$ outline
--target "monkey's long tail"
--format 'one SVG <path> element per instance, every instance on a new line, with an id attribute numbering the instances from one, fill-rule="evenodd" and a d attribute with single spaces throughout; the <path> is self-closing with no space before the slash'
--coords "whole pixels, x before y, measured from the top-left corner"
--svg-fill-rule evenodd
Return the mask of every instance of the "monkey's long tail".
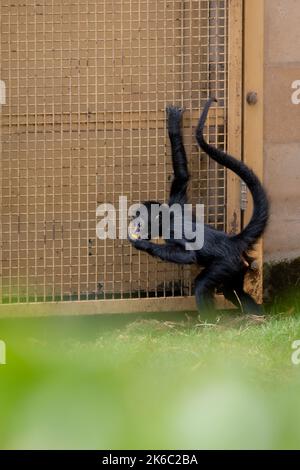
<path id="1" fill-rule="evenodd" d="M 206 104 L 200 118 L 196 132 L 196 138 L 199 145 L 203 151 L 207 153 L 210 157 L 218 163 L 228 168 L 234 172 L 245 182 L 251 193 L 254 205 L 253 213 L 249 224 L 243 229 L 241 233 L 232 237 L 232 240 L 237 241 L 245 251 L 251 249 L 258 239 L 262 236 L 267 224 L 269 216 L 269 202 L 265 191 L 261 183 L 258 178 L 251 169 L 242 162 L 236 159 L 230 155 L 214 147 L 207 143 L 204 137 L 203 132 L 208 113 L 212 103 L 218 101 L 214 98 L 210 98 Z"/>

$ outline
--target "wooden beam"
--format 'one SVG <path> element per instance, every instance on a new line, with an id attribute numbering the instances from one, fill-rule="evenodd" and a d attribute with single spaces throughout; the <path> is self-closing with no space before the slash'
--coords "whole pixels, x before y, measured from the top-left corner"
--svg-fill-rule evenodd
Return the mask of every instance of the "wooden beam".
<path id="1" fill-rule="evenodd" d="M 0 305 L 0 318 L 33 317 L 60 316 L 70 316 L 87 315 L 110 314 L 137 313 L 179 312 L 189 312 L 196 311 L 195 297 L 189 295 L 189 297 L 128 299 L 114 300 L 105 300 L 58 302 L 33 303 L 5 304 Z M 228 309 L 233 308 L 231 304 L 225 300 L 223 296 L 218 295 L 216 299 L 216 304 L 219 309 Z"/>
<path id="2" fill-rule="evenodd" d="M 244 114 L 244 160 L 246 164 L 250 166 L 261 179 L 263 178 L 263 136 L 264 86 L 264 1 L 260 0 L 244 0 Z M 256 248 L 255 255 L 258 261 L 258 269 L 247 281 L 247 289 L 258 301 L 262 301 L 262 278 L 263 246 L 261 241 Z M 244 225 L 250 220 L 252 213 L 252 204 L 251 197 L 249 197 L 249 203 L 244 218 Z M 257 94 L 257 102 L 253 104 L 248 104 L 247 99 L 248 94 L 253 92 Z"/>
<path id="3" fill-rule="evenodd" d="M 228 100 L 227 107 L 228 111 L 227 126 L 227 149 L 229 153 L 240 159 L 242 158 L 242 67 L 243 45 L 243 32 L 242 28 L 243 24 L 243 0 L 229 0 L 229 7 L 228 32 Z M 227 232 L 233 234 L 238 233 L 241 228 L 240 195 L 240 180 L 235 173 L 228 171 L 227 174 Z"/>

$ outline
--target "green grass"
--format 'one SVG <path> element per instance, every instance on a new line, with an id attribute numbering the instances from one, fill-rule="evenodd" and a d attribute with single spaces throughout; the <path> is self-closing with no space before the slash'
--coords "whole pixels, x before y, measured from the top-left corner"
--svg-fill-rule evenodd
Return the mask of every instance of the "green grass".
<path id="1" fill-rule="evenodd" d="M 181 315 L 170 315 L 151 317 L 103 317 L 0 321 L 0 338 L 7 343 L 7 366 L 0 366 L 0 449 L 62 448 L 135 449 L 242 448 L 271 449 L 300 448 L 300 368 L 291 364 L 292 342 L 300 338 L 300 318 L 293 310 L 287 315 L 278 315 L 263 321 L 226 314 L 214 323 L 201 324 L 195 316 Z"/>

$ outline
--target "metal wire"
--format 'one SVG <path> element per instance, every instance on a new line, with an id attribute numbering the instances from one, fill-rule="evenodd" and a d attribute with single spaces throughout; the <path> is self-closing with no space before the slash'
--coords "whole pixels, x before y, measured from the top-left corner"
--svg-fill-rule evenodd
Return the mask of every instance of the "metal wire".
<path id="1" fill-rule="evenodd" d="M 165 127 L 165 106 L 170 103 L 185 106 L 184 133 L 192 177 L 190 192 L 192 203 L 203 202 L 206 208 L 206 221 L 221 229 L 225 227 L 226 209 L 225 192 L 226 180 L 224 171 L 198 152 L 193 136 L 194 128 L 205 100 L 212 94 L 219 98 L 219 109 L 212 113 L 207 131 L 211 142 L 224 147 L 226 142 L 224 120 L 227 89 L 227 26 L 228 0 L 114 0 L 38 0 L 2 0 L 0 7 L 1 19 L 0 79 L 5 81 L 8 92 L 7 105 L 2 106 L 1 121 L 2 141 L 1 164 L 1 236 L 2 240 L 1 297 L 3 303 L 165 296 L 177 296 L 191 293 L 190 270 L 159 262 L 133 250 L 126 241 L 98 240 L 96 236 L 96 207 L 103 202 L 118 205 L 119 195 L 126 195 L 130 204 L 150 199 L 165 201 L 170 187 L 171 169 L 170 150 Z"/>

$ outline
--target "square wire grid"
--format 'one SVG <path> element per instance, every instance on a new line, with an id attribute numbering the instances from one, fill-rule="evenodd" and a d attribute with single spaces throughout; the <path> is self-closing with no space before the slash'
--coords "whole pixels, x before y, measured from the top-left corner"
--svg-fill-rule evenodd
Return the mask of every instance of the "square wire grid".
<path id="1" fill-rule="evenodd" d="M 184 133 L 192 178 L 190 187 L 191 203 L 205 203 L 206 222 L 224 230 L 226 220 L 225 171 L 199 152 L 193 134 L 201 109 L 210 94 L 219 98 L 218 108 L 211 111 L 207 132 L 210 142 L 226 149 L 224 117 L 227 98 L 227 32 L 228 0 L 138 0 L 65 0 L 2 0 L 0 8 L 1 18 L 0 78 L 6 83 L 7 103 L 1 109 L 1 227 L 2 251 L 0 300 L 4 303 L 187 295 L 191 293 L 191 270 L 160 262 L 133 250 L 127 240 L 103 241 L 96 238 L 96 209 L 99 204 L 110 203 L 118 207 L 119 196 L 126 195 L 130 204 L 150 199 L 166 202 L 171 180 L 171 161 L 165 121 L 165 106 L 171 103 L 185 106 Z"/>

